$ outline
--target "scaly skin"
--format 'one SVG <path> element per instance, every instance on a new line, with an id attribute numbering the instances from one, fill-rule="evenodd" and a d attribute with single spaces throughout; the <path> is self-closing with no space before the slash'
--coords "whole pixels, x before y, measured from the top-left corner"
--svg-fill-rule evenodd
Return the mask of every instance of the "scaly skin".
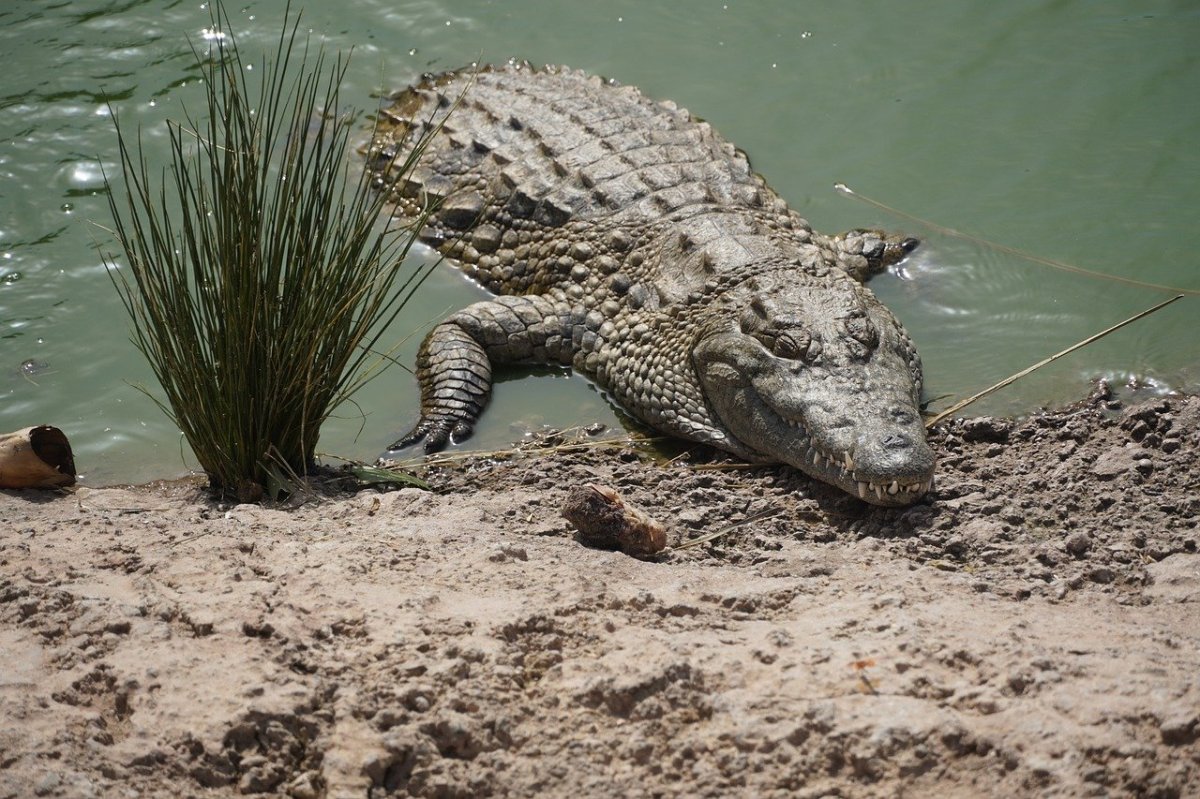
<path id="1" fill-rule="evenodd" d="M 459 264 L 471 277 L 501 296 L 469 306 L 440 323 L 424 340 L 418 358 L 422 418 L 394 449 L 423 441 L 428 452 L 467 437 L 490 397 L 493 363 L 564 364 L 593 379 L 623 409 L 664 433 L 711 445 L 756 462 L 783 462 L 877 505 L 907 505 L 928 491 L 935 464 L 919 414 L 921 363 L 905 330 L 861 281 L 903 257 L 917 242 L 862 229 L 833 238 L 816 233 L 751 170 L 747 158 L 710 128 L 670 103 L 650 101 L 635 90 L 574 71 L 517 64 L 432 76 L 393 97 L 370 150 L 371 167 L 406 215 L 440 202 L 420 237 Z M 391 186 L 387 171 L 406 157 L 418 132 L 445 121 L 405 184 Z"/>

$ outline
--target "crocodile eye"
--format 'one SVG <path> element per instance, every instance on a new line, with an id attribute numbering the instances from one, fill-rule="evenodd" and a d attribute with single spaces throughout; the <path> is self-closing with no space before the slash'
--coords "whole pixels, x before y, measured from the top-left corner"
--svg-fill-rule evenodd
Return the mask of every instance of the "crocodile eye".
<path id="1" fill-rule="evenodd" d="M 790 334 L 785 334 L 780 336 L 775 340 L 773 350 L 774 354 L 779 357 L 791 359 L 796 359 L 802 354 L 800 345 Z"/>
<path id="2" fill-rule="evenodd" d="M 820 352 L 820 345 L 812 340 L 811 336 L 801 331 L 791 331 L 780 334 L 776 337 L 771 348 L 774 355 L 778 357 L 794 360 L 803 360 L 810 363 Z"/>

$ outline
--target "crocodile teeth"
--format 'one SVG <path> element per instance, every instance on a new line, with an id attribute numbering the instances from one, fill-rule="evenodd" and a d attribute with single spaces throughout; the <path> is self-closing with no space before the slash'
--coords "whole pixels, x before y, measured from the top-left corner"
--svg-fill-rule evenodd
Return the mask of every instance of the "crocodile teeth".
<path id="1" fill-rule="evenodd" d="M 902 493 L 921 495 L 927 492 L 931 489 L 933 481 L 931 480 L 906 484 L 900 484 L 898 480 L 894 480 L 889 483 L 876 483 L 871 481 L 859 480 L 856 475 L 850 474 L 850 478 L 854 480 L 857 494 L 860 499 L 866 499 L 868 491 L 873 492 L 881 502 L 885 495 L 892 496 Z"/>
<path id="2" fill-rule="evenodd" d="M 848 472 L 853 471 L 854 467 L 854 462 L 851 454 L 848 450 L 844 455 L 843 462 L 843 468 Z"/>

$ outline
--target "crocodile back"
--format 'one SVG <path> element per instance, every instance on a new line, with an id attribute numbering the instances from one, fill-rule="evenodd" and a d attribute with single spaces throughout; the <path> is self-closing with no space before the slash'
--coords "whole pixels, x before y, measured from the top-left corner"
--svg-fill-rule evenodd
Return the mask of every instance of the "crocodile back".
<path id="1" fill-rule="evenodd" d="M 372 154 L 376 171 L 381 175 L 388 164 L 403 162 L 422 132 L 442 124 L 409 178 L 392 190 L 398 207 L 412 215 L 431 202 L 438 206 L 421 237 L 462 264 L 470 274 L 496 293 L 528 293 L 571 282 L 571 264 L 558 269 L 552 259 L 556 256 L 588 264 L 599 259 L 600 272 L 612 272 L 637 241 L 665 223 L 719 210 L 730 221 L 743 209 L 749 216 L 788 217 L 788 208 L 752 170 L 745 154 L 673 102 L 649 100 L 634 88 L 574 70 L 513 64 L 427 76 L 417 85 L 392 96 L 393 104 L 381 112 Z M 512 265 L 539 265 L 513 274 Z"/>

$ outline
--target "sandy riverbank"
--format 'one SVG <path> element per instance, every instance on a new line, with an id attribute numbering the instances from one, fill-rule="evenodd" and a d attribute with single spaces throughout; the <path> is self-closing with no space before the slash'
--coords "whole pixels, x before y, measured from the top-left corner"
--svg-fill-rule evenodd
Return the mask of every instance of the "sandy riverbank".
<path id="1" fill-rule="evenodd" d="M 1200 399 L 1155 399 L 1128 409 L 1096 396 L 1080 406 L 1023 420 L 967 419 L 937 430 L 938 484 L 929 500 L 900 512 L 870 507 L 780 469 L 718 470 L 688 462 L 654 463 L 614 448 L 473 462 L 427 475 L 439 491 L 366 492 L 287 510 L 212 504 L 195 485 L 80 490 L 69 496 L 0 491 L 0 796 L 230 796 L 247 793 L 301 797 L 462 796 L 1200 796 Z M 702 546 L 645 562 L 579 545 L 557 512 L 569 489 L 587 481 L 608 484 L 670 526 L 673 544 L 772 511 Z"/>

